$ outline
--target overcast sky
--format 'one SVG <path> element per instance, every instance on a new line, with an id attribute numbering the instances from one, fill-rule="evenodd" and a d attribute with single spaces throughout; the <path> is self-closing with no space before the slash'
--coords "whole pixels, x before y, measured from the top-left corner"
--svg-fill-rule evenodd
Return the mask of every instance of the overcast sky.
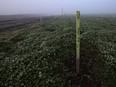
<path id="1" fill-rule="evenodd" d="M 61 8 L 65 9 L 64 10 L 64 13 L 73 14 L 75 14 L 76 10 L 80 10 L 82 12 L 80 13 L 86 14 L 84 13 L 90 14 L 101 13 L 99 14 L 110 13 L 116 13 L 116 0 L 0 0 L 0 15 L 18 14 L 52 14 L 50 15 L 55 14 L 61 14 Z"/>

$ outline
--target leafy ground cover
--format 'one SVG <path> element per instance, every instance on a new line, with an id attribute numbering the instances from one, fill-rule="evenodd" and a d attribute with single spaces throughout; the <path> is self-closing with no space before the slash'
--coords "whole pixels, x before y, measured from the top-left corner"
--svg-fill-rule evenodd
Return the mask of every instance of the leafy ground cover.
<path id="1" fill-rule="evenodd" d="M 115 87 L 116 85 L 116 78 L 115 80 L 116 74 L 115 75 L 116 67 L 115 66 L 116 62 L 116 29 L 115 22 L 116 24 L 115 18 L 109 17 L 102 17 L 104 18 L 98 17 L 82 17 L 81 24 L 82 34 L 81 45 L 86 47 L 86 49 L 83 48 L 85 47 L 81 47 L 81 52 L 85 52 L 81 54 L 87 53 L 82 60 L 87 59 L 89 59 L 87 64 L 85 64 L 89 66 L 88 64 L 91 63 L 90 65 L 92 65 L 91 67 L 93 67 L 92 70 L 90 68 L 87 70 L 93 71 L 93 72 L 98 75 L 96 76 L 102 78 L 102 86 L 107 87 Z M 90 45 L 89 47 L 87 43 L 91 43 L 92 44 L 88 44 Z M 90 62 L 91 59 L 94 62 Z M 94 47 L 91 46 L 94 45 Z M 96 64 L 95 62 L 96 60 Z M 84 39 L 85 38 L 87 39 Z M 90 57 L 91 56 L 93 57 Z M 93 63 L 95 64 L 92 64 Z"/>
<path id="2" fill-rule="evenodd" d="M 58 86 L 63 87 L 65 84 L 65 80 L 67 76 L 71 75 L 72 72 L 69 67 L 73 67 L 71 66 L 67 66 L 71 64 L 72 66 L 73 58 L 75 58 L 75 35 L 73 26 L 69 26 L 69 25 L 68 21 L 65 25 L 67 27 L 64 27 L 63 23 L 60 21 L 54 21 L 52 22 L 47 22 L 37 26 L 32 29 L 24 30 L 19 33 L 13 37 L 8 41 L 1 41 L 0 52 L 1 61 L 0 62 L 0 82 L 1 86 L 14 86 L 21 87 L 19 86 L 34 87 L 60 87 Z M 75 70 L 73 69 L 72 69 L 73 71 Z"/>
<path id="3" fill-rule="evenodd" d="M 75 39 L 75 18 L 72 17 L 68 18 L 66 17 L 64 21 L 63 21 L 59 19 L 50 20 L 40 24 L 36 24 L 36 26 L 10 34 L 2 35 L 0 39 L 0 86 L 5 87 L 67 87 L 69 84 L 67 79 L 75 74 L 75 44 L 76 46 Z M 106 87 L 115 87 L 116 68 L 115 66 L 116 62 L 116 54 L 115 56 L 116 50 L 116 40 L 115 23 L 116 23 L 115 19 L 107 18 L 107 17 L 102 19 L 98 17 L 90 17 L 82 16 L 81 19 L 81 73 L 83 74 L 90 75 L 92 79 L 100 80 L 95 76 L 100 76 L 100 79 L 102 79 L 102 84 Z"/>

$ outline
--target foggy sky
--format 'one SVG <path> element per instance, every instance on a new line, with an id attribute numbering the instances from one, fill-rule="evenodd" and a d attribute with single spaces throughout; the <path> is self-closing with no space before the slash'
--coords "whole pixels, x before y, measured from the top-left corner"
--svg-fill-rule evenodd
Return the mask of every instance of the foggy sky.
<path id="1" fill-rule="evenodd" d="M 61 14 L 61 8 L 63 8 L 64 12 L 64 13 L 69 14 L 76 14 L 74 13 L 78 10 L 80 10 L 82 14 L 94 14 L 98 13 L 96 14 L 112 13 L 116 13 L 116 0 L 0 0 L 0 15 L 18 14 L 51 14 L 49 15 Z"/>

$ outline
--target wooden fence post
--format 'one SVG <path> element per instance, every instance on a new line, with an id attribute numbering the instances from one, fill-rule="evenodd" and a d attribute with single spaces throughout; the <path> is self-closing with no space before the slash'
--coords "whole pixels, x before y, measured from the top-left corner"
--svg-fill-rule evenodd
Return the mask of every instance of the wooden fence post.
<path id="1" fill-rule="evenodd" d="M 80 11 L 77 11 L 76 14 L 76 69 L 78 75 L 80 71 Z"/>

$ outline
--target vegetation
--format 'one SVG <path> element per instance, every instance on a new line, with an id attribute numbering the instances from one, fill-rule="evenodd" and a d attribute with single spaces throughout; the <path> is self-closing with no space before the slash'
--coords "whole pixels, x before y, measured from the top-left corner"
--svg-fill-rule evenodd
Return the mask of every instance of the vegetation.
<path id="1" fill-rule="evenodd" d="M 90 61 L 91 65 L 92 65 L 93 69 L 92 71 L 96 74 L 98 78 L 100 75 L 100 79 L 103 81 L 102 85 L 104 85 L 106 87 L 115 87 L 116 85 L 116 78 L 115 80 L 116 74 L 115 75 L 116 66 L 115 68 L 116 60 L 116 28 L 115 30 L 116 24 L 115 26 L 116 21 L 115 20 L 116 18 L 108 17 L 82 17 L 81 24 L 82 34 L 81 45 L 82 45 L 81 49 L 82 55 L 85 54 L 85 56 L 82 60 L 87 59 L 85 58 L 89 59 L 88 65 Z M 92 57 L 93 64 L 91 63 L 90 60 Z M 91 68 L 88 69 L 91 71 Z M 85 45 L 85 49 L 84 47 Z M 93 56 L 91 57 L 89 56 Z M 84 60 L 86 61 L 88 60 Z"/>
<path id="2" fill-rule="evenodd" d="M 63 21 L 60 19 L 49 20 L 40 24 L 36 24 L 36 26 L 31 27 L 31 28 L 19 31 L 12 32 L 0 35 L 0 86 L 5 87 L 22 87 L 20 86 L 29 87 L 67 87 L 69 84 L 69 77 L 75 75 L 75 51 L 76 47 L 75 38 L 75 17 L 65 17 Z M 101 18 L 101 17 L 82 16 L 81 19 L 81 72 L 84 76 L 84 74 L 89 75 L 93 78 L 97 80 L 102 80 L 105 87 L 115 87 L 116 78 L 116 58 L 116 36 L 115 23 L 116 23 L 115 19 L 108 17 Z M 96 78 L 96 76 L 100 76 L 100 78 Z"/>

